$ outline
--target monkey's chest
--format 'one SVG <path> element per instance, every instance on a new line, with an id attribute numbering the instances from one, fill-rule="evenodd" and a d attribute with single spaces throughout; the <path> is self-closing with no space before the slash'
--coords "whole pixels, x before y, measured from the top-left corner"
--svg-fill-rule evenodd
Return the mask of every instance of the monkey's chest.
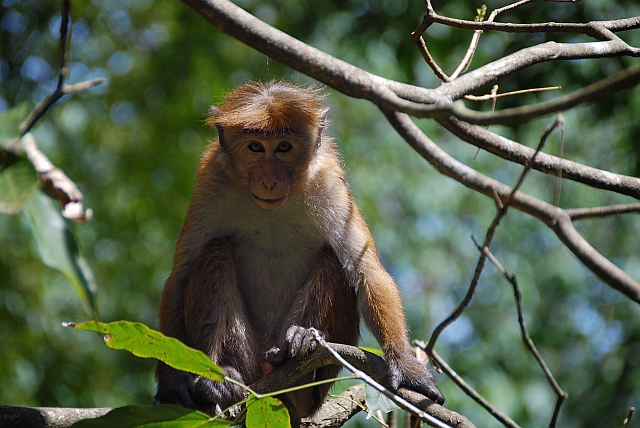
<path id="1" fill-rule="evenodd" d="M 248 311 L 252 319 L 256 321 L 255 327 L 263 333 L 279 328 L 298 295 L 306 282 L 322 247 L 322 242 L 317 242 L 315 237 L 303 237 L 304 239 L 294 239 L 283 237 L 272 239 L 267 239 L 263 236 L 252 236 L 239 239 L 236 245 L 236 254 L 239 270 L 239 288 Z"/>

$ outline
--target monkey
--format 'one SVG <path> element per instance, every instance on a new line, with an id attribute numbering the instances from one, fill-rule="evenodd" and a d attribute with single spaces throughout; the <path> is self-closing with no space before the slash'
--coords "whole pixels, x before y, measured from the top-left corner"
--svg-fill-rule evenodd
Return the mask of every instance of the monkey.
<path id="1" fill-rule="evenodd" d="M 196 186 L 177 243 L 171 272 L 164 286 L 159 309 L 160 331 L 206 353 L 230 377 L 248 386 L 265 375 L 284 360 L 305 358 L 317 345 L 309 329 L 315 326 L 329 341 L 357 346 L 361 316 L 383 349 L 388 366 L 388 385 L 395 390 L 402 386 L 422 393 L 438 404 L 445 402 L 432 373 L 413 356 L 398 287 L 380 262 L 372 235 L 351 195 L 334 141 L 324 132 L 329 109 L 322 104 L 324 96 L 318 88 L 297 86 L 283 81 L 249 82 L 226 94 L 221 105 L 212 107 L 205 123 L 217 129 L 218 136 L 205 151 L 198 169 Z M 156 369 L 157 391 L 154 404 L 169 403 L 213 413 L 244 399 L 244 390 L 231 382 L 216 382 L 173 369 L 159 361 Z M 285 395 L 300 418 L 311 415 L 320 407 L 331 385 L 324 384 Z M 341 367 L 333 365 L 319 368 L 299 381 L 298 385 L 335 377 Z"/>

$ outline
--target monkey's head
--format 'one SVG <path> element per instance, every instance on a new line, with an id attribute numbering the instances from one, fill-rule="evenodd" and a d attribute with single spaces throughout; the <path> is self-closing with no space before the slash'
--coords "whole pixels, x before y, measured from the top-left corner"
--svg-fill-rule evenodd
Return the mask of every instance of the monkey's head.
<path id="1" fill-rule="evenodd" d="M 285 82 L 250 82 L 239 87 L 225 96 L 222 105 L 210 108 L 210 116 L 205 123 L 217 127 L 220 147 L 227 155 L 234 172 L 228 175 L 233 184 L 246 187 L 255 203 L 264 210 L 273 210 L 282 207 L 287 201 L 291 192 L 303 192 L 310 163 L 321 145 L 323 128 L 328 110 L 322 103 L 322 97 L 317 90 L 298 87 Z"/>

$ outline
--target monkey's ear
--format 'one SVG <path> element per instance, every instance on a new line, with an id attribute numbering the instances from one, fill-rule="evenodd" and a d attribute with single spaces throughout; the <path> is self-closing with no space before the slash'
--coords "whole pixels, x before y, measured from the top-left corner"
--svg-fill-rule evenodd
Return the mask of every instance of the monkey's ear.
<path id="1" fill-rule="evenodd" d="M 222 126 L 220 125 L 216 125 L 216 128 L 218 133 L 218 137 L 220 144 L 223 148 L 227 148 L 227 143 L 226 138 L 224 134 L 224 130 Z"/>
<path id="2" fill-rule="evenodd" d="M 219 114 L 220 110 L 218 107 L 214 106 L 210 106 L 209 111 L 209 115 L 211 119 L 212 119 Z"/>
<path id="3" fill-rule="evenodd" d="M 329 122 L 328 121 L 327 117 L 330 109 L 331 108 L 327 107 L 322 110 L 320 116 L 318 134 L 316 143 L 317 147 L 320 147 L 323 133 L 325 125 Z"/>
<path id="4" fill-rule="evenodd" d="M 224 149 L 227 145 L 226 138 L 225 139 L 223 128 L 221 125 L 215 124 L 215 117 L 220 113 L 220 109 L 215 106 L 211 106 L 209 109 L 209 118 L 204 122 L 208 124 L 215 126 L 217 130 L 220 144 Z"/>

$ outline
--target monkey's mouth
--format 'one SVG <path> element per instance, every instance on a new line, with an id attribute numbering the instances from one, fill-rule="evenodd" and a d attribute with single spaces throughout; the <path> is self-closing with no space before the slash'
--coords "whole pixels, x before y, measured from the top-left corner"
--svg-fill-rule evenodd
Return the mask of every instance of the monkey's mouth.
<path id="1" fill-rule="evenodd" d="M 274 209 L 278 208 L 283 205 L 287 199 L 287 195 L 280 198 L 271 199 L 267 199 L 261 198 L 252 193 L 252 195 L 255 203 L 259 206 L 264 209 Z"/>

